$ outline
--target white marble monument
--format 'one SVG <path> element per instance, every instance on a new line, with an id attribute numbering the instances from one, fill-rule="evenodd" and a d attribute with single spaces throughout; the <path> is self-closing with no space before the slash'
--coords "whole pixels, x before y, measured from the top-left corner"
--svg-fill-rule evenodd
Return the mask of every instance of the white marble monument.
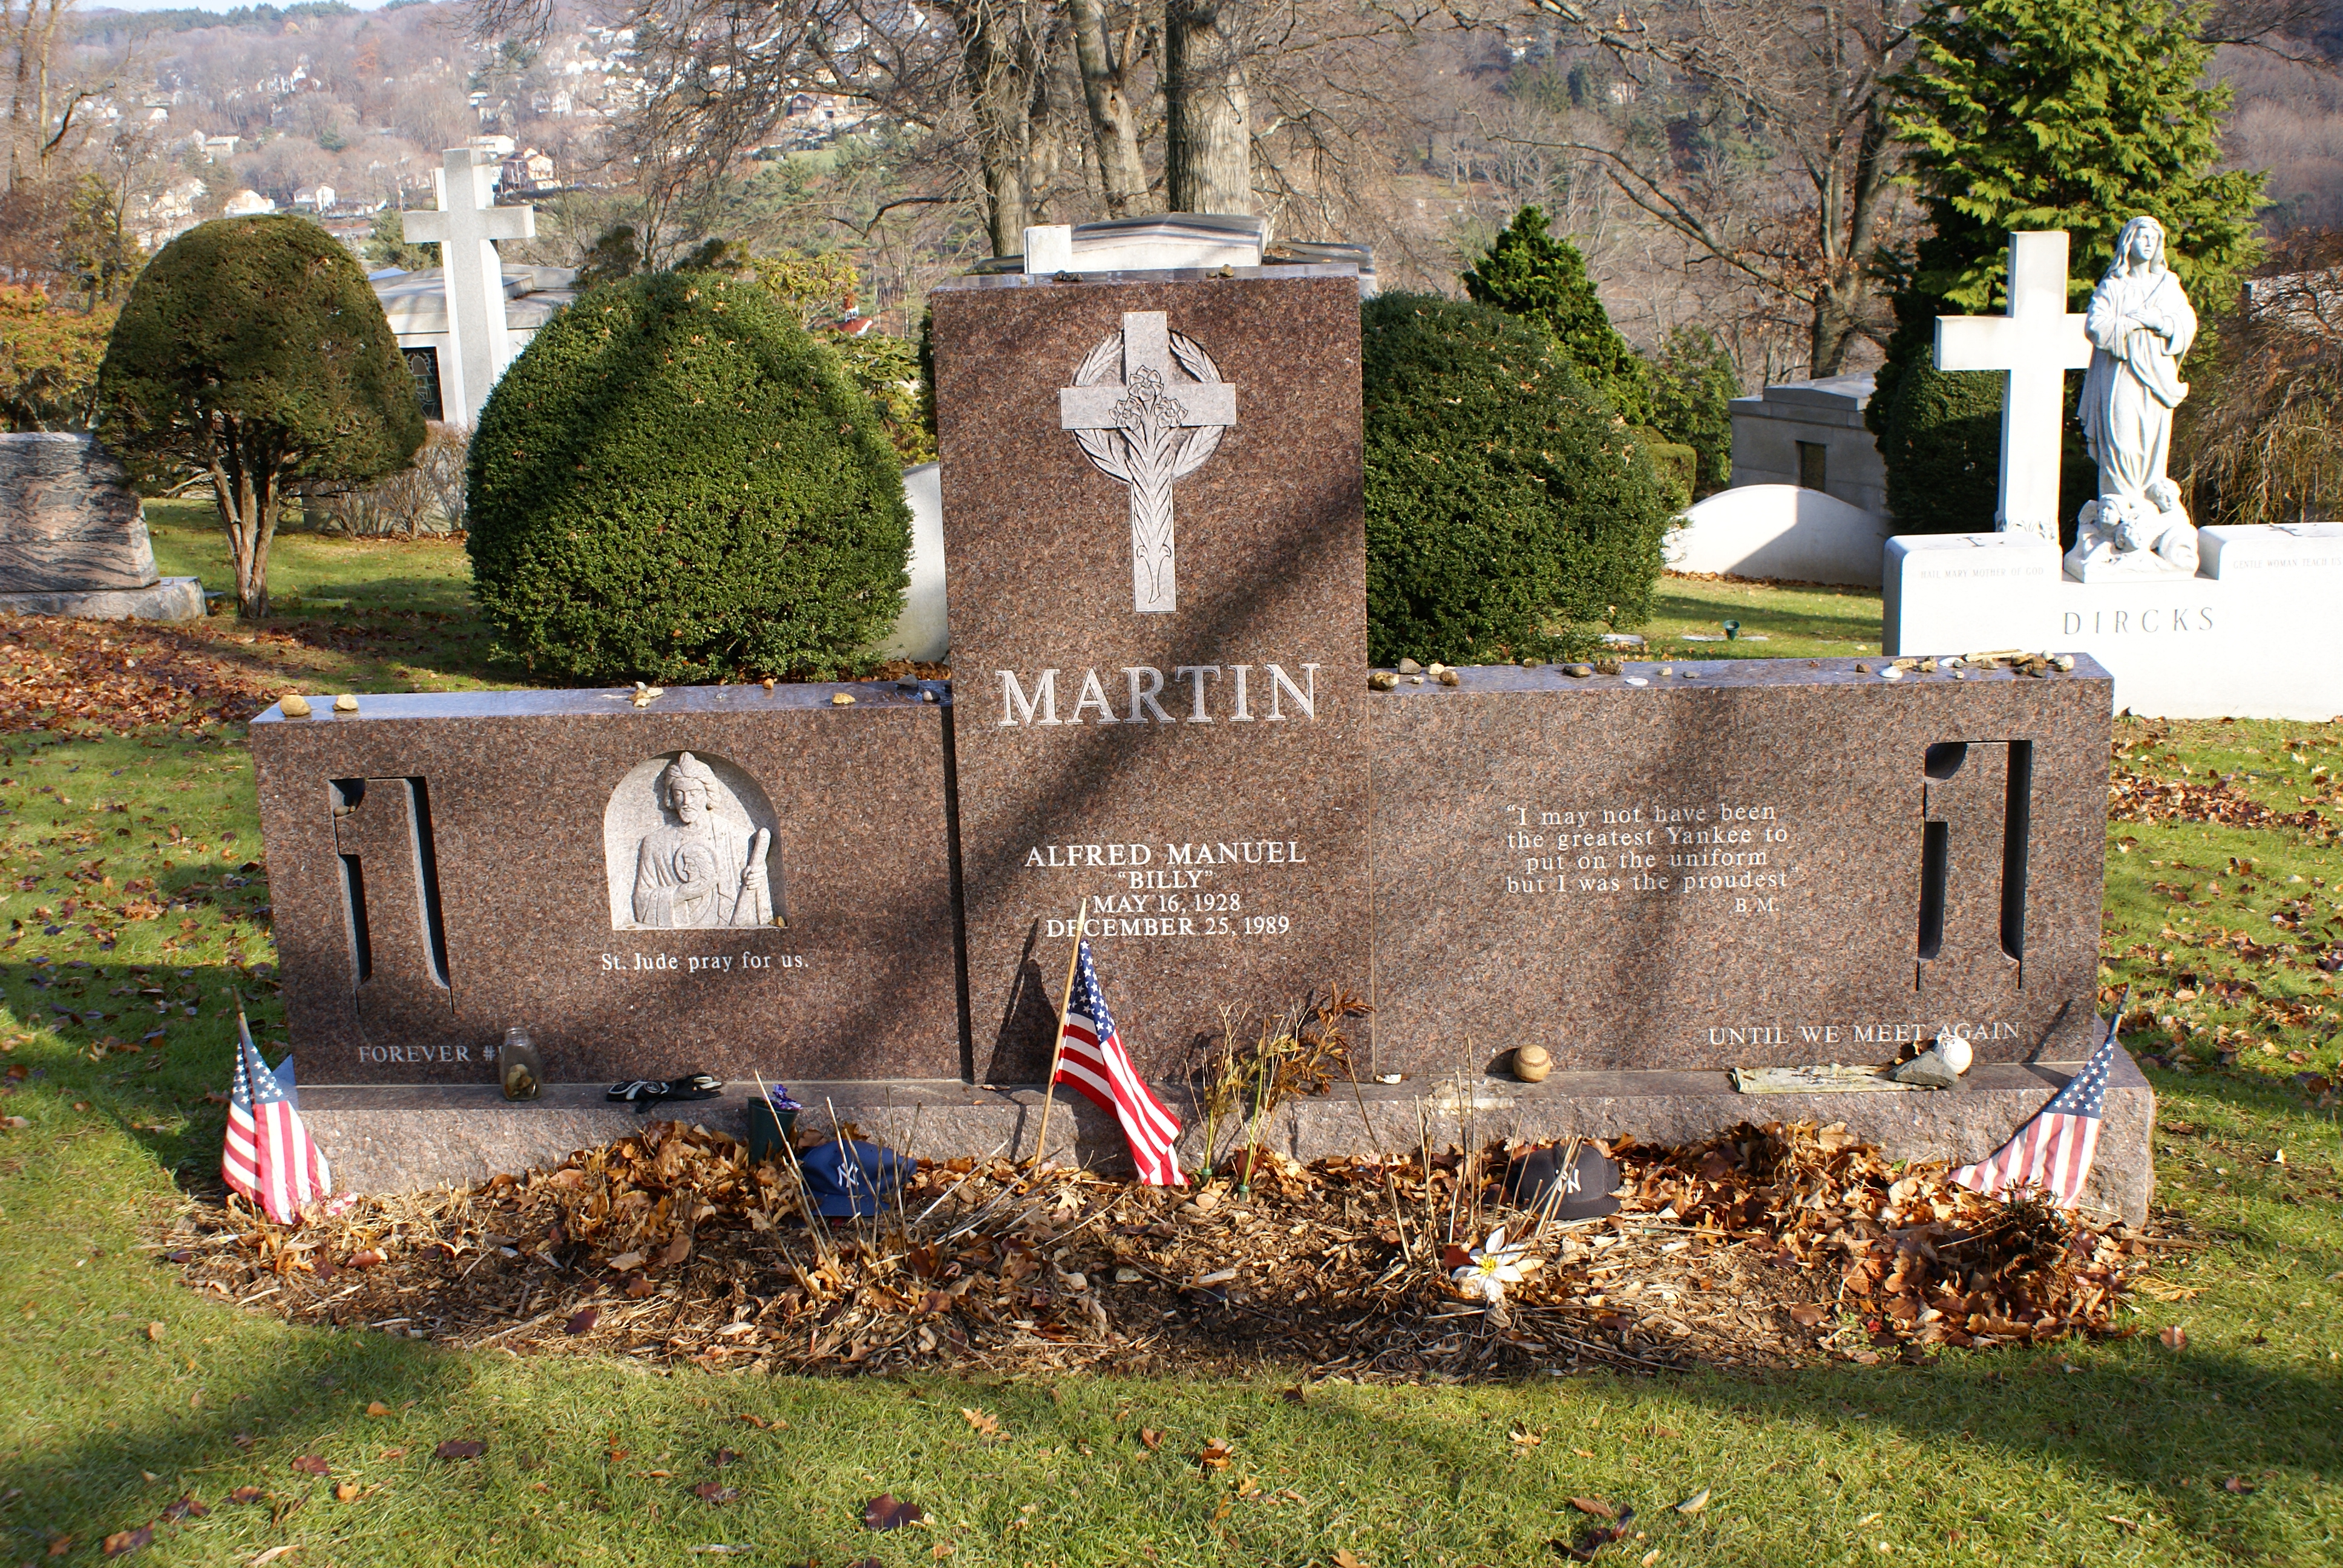
<path id="1" fill-rule="evenodd" d="M 495 241 L 534 236 L 534 210 L 528 206 L 498 207 L 493 204 L 496 165 L 481 160 L 469 146 L 446 149 L 444 168 L 433 172 L 439 210 L 402 214 L 404 238 L 409 243 L 439 244 L 454 350 L 440 366 L 442 405 L 449 421 L 475 426 L 493 385 L 514 356 L 507 322 L 505 274 Z"/>
<path id="2" fill-rule="evenodd" d="M 1949 369 L 2002 369 L 2007 374 L 1999 532 L 1896 537 L 1886 544 L 1883 588 L 1883 650 L 1894 655 L 1938 655 L 2014 648 L 2087 653 L 2114 675 L 2116 707 L 2147 716 L 2324 720 L 2343 716 L 2343 524 L 2193 528 L 2166 468 L 2173 408 L 2187 395 L 2177 365 L 2196 334 L 2195 316 L 2166 260 L 2162 230 L 2151 218 L 2133 218 L 2085 317 L 2064 313 L 2065 235 L 2012 235 L 2012 308 L 2008 317 L 1939 318 L 1939 367 Z M 2098 495 L 2081 512 L 2076 550 L 2061 557 L 2056 518 L 2064 373 L 2085 368 L 2084 429 L 2098 470 Z M 2030 320 L 2030 334 L 1996 324 Z"/>
<path id="3" fill-rule="evenodd" d="M 1715 493 L 1686 509 L 1681 525 L 1662 542 L 1667 569 L 1686 573 L 1714 573 L 1760 579 L 1880 587 L 1883 548 L 1890 535 L 1886 518 L 1818 489 L 1781 483 L 1743 484 Z"/>
<path id="4" fill-rule="evenodd" d="M 1934 362 L 1944 371 L 2000 371 L 2005 378 L 1996 530 L 2026 533 L 2056 543 L 2060 532 L 2058 510 L 2065 371 L 2087 368 L 2094 354 L 2084 317 L 2066 311 L 2068 236 L 2059 231 L 2010 235 L 2006 313 L 1998 317 L 1937 318 Z"/>

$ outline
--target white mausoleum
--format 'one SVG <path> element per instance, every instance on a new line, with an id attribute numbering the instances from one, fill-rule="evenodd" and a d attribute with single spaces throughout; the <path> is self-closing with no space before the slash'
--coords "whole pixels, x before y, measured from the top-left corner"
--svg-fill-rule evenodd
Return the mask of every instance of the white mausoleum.
<path id="1" fill-rule="evenodd" d="M 1789 485 L 1825 493 L 1876 516 L 1885 516 L 1885 471 L 1873 435 L 1865 426 L 1865 412 L 1874 390 L 1874 377 L 1868 372 L 1768 386 L 1760 396 L 1738 397 L 1729 403 L 1732 425 L 1732 486 Z"/>

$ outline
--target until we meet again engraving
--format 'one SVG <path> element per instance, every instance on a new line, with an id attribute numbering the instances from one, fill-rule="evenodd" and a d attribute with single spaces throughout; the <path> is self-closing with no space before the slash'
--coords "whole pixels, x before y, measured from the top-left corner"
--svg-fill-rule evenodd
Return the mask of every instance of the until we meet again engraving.
<path id="1" fill-rule="evenodd" d="M 1794 834 L 1776 806 L 1719 800 L 1693 804 L 1650 803 L 1554 810 L 1518 805 L 1503 809 L 1504 888 L 1506 894 L 1558 899 L 1629 894 L 1732 896 L 1734 914 L 1777 914 L 1776 895 L 1789 886 Z"/>

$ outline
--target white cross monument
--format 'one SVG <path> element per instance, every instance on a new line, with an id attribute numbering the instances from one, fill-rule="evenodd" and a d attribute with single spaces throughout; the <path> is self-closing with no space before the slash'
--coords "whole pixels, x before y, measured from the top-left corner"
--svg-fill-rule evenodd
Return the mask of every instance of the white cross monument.
<path id="1" fill-rule="evenodd" d="M 493 166 L 478 160 L 471 147 L 447 148 L 444 169 L 433 172 L 439 210 L 402 214 L 405 241 L 440 245 L 454 362 L 440 367 L 444 407 L 466 425 L 476 425 L 490 390 L 511 358 L 501 263 L 494 241 L 534 237 L 534 210 L 528 206 L 498 207 L 493 204 Z"/>
<path id="2" fill-rule="evenodd" d="M 1061 428 L 1073 433 L 1085 454 L 1101 472 L 1130 486 L 1134 608 L 1141 612 L 1170 612 L 1177 609 L 1172 485 L 1201 467 L 1216 449 L 1224 429 L 1236 422 L 1235 394 L 1199 344 L 1170 331 L 1165 312 L 1125 313 L 1121 330 L 1101 341 L 1075 372 L 1075 386 L 1061 390 Z"/>
<path id="3" fill-rule="evenodd" d="M 2056 543 L 2060 537 L 2059 485 L 2066 371 L 2087 369 L 2093 354 L 2082 316 L 2066 312 L 2068 236 L 2065 230 L 2010 234 L 2006 313 L 2000 317 L 1936 317 L 1935 365 L 1941 371 L 2002 371 L 2005 378 L 1996 530 L 2031 534 Z"/>

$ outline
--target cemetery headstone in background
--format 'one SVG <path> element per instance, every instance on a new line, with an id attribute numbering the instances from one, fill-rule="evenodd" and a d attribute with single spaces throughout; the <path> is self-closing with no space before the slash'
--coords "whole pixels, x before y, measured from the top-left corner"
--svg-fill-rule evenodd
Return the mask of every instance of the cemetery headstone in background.
<path id="1" fill-rule="evenodd" d="M 196 578 L 159 578 L 139 497 L 121 463 L 90 435 L 74 433 L 0 434 L 0 610 L 91 618 L 188 619 L 203 616 L 205 601 Z"/>
<path id="2" fill-rule="evenodd" d="M 367 696 L 355 714 L 315 699 L 310 718 L 264 713 L 251 729 L 289 1028 L 308 1081 L 482 1085 L 506 1027 L 527 1027 L 556 1082 L 658 1076 L 702 1069 L 725 1078 L 960 1079 L 965 1072 L 952 973 L 952 907 L 943 760 L 949 702 L 937 686 L 869 684 L 674 689 L 638 709 L 626 690 Z"/>
<path id="3" fill-rule="evenodd" d="M 1034 1082 L 1045 1073 L 1070 920 L 1082 900 L 1119 1024 L 1143 1072 L 1170 1077 L 1196 1040 L 1221 1037 L 1223 1006 L 1248 1020 L 1333 984 L 1358 994 L 1368 987 L 1365 607 L 1357 277 L 1351 268 L 1179 273 L 967 278 L 944 283 L 932 295 L 953 669 L 963 700 L 955 737 L 974 1064 L 988 1081 Z"/>

